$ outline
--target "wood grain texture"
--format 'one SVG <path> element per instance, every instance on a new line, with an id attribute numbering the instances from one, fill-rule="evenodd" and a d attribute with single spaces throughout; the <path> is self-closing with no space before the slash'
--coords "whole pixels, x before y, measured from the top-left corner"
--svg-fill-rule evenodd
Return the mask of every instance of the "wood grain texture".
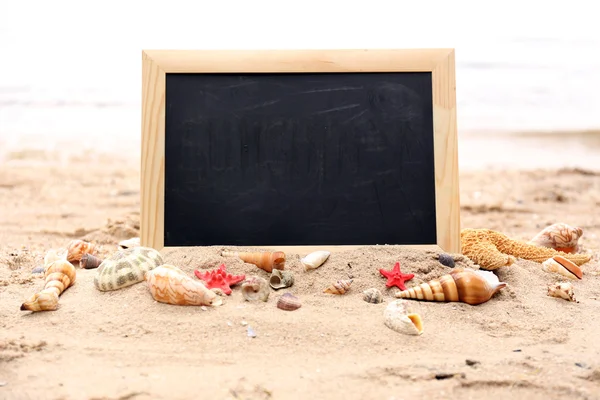
<path id="1" fill-rule="evenodd" d="M 455 71 L 454 49 L 405 49 L 379 50 L 149 50 L 143 51 L 142 98 L 141 222 L 141 244 L 159 250 L 164 249 L 165 117 L 165 73 L 252 72 L 398 72 L 426 71 L 432 72 L 437 229 L 437 246 L 405 246 L 437 248 L 447 252 L 460 253 L 460 212 L 458 170 Z M 291 252 L 319 250 L 322 246 L 285 246 Z M 354 249 L 358 246 L 335 246 L 335 251 Z M 267 244 L 258 247 L 273 248 Z"/>
<path id="2" fill-rule="evenodd" d="M 166 79 L 165 72 L 151 59 L 143 52 L 142 63 L 142 136 L 141 141 L 142 145 L 141 154 L 141 217 L 140 221 L 141 229 L 140 241 L 142 246 L 151 247 L 160 251 L 164 246 L 164 168 L 165 156 L 164 152 L 165 144 L 165 83 Z"/>

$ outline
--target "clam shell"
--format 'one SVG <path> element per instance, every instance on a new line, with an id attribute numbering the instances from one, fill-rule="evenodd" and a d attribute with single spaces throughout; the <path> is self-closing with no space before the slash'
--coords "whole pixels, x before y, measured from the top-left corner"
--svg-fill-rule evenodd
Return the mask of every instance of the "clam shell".
<path id="1" fill-rule="evenodd" d="M 421 318 L 419 314 L 412 312 L 406 300 L 395 300 L 389 304 L 383 312 L 384 322 L 385 326 L 399 333 L 410 335 L 420 335 L 424 332 Z"/>
<path id="2" fill-rule="evenodd" d="M 321 266 L 326 262 L 329 257 L 331 253 L 328 251 L 316 251 L 309 254 L 300 260 L 304 266 L 306 271 L 315 269 Z"/>
<path id="3" fill-rule="evenodd" d="M 291 271 L 273 269 L 269 282 L 270 286 L 274 289 L 277 290 L 288 287 L 292 286 L 294 282 L 294 277 Z"/>
<path id="4" fill-rule="evenodd" d="M 242 295 L 246 301 L 260 301 L 267 302 L 270 292 L 269 285 L 265 279 L 257 276 L 253 276 L 248 279 L 241 284 L 241 289 Z"/>
<path id="5" fill-rule="evenodd" d="M 383 297 L 381 291 L 375 288 L 371 288 L 364 291 L 363 292 L 363 300 L 369 303 L 378 304 L 382 302 L 383 302 Z"/>
<path id="6" fill-rule="evenodd" d="M 285 293 L 278 299 L 277 306 L 280 309 L 288 311 L 292 311 L 297 309 L 301 307 L 301 303 L 299 299 L 295 296 L 290 293 Z"/>

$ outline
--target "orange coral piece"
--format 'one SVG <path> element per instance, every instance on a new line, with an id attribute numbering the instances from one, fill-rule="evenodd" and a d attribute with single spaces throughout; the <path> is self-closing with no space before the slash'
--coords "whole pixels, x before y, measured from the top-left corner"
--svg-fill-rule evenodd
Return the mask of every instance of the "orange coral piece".
<path id="1" fill-rule="evenodd" d="M 557 255 L 561 256 L 577 265 L 582 265 L 590 260 L 591 256 L 587 254 L 570 254 L 545 247 L 541 247 L 523 242 L 525 241 L 514 240 L 499 232 L 488 229 L 463 229 L 461 232 L 461 239 L 462 253 L 476 263 L 483 269 L 490 270 L 494 270 L 503 266 L 508 266 L 515 262 L 515 257 L 541 263 Z"/>

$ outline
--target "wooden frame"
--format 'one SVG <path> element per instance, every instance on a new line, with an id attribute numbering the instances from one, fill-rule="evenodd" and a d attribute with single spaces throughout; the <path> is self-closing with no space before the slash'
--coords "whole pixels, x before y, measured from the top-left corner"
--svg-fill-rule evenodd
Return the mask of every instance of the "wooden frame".
<path id="1" fill-rule="evenodd" d="M 447 252 L 460 253 L 460 215 L 459 192 L 454 49 L 394 49 L 390 50 L 161 50 L 143 50 L 142 55 L 142 139 L 141 162 L 141 244 L 162 251 L 164 247 L 165 134 L 165 95 L 166 73 L 273 72 L 432 72 L 436 208 L 437 244 L 415 247 L 436 247 Z M 322 246 L 293 246 L 286 249 L 293 252 L 305 252 Z M 360 247 L 355 246 L 327 246 L 329 251 Z"/>

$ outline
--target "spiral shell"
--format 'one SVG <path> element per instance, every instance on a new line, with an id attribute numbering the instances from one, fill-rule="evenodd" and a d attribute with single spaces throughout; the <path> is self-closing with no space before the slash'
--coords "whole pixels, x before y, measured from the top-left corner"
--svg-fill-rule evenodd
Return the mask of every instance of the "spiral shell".
<path id="1" fill-rule="evenodd" d="M 422 320 L 419 314 L 411 311 L 409 304 L 406 300 L 397 300 L 390 303 L 385 309 L 383 314 L 385 326 L 399 333 L 410 335 L 420 335 L 424 332 Z"/>
<path id="2" fill-rule="evenodd" d="M 289 287 L 293 285 L 294 281 L 294 277 L 291 271 L 282 271 L 277 269 L 273 269 L 272 274 L 270 278 L 269 283 L 272 288 L 276 290 Z"/>
<path id="3" fill-rule="evenodd" d="M 349 289 L 353 281 L 352 279 L 347 279 L 349 280 L 339 280 L 335 283 L 325 289 L 323 292 L 326 293 L 341 295 L 347 292 Z"/>
<path id="4" fill-rule="evenodd" d="M 542 247 L 546 247 L 567 253 L 576 253 L 579 247 L 578 242 L 579 238 L 583 236 L 583 229 L 579 227 L 574 227 L 564 223 L 555 223 L 545 228 L 532 238 L 529 243 Z"/>
<path id="5" fill-rule="evenodd" d="M 285 266 L 286 256 L 284 252 L 244 252 L 226 251 L 222 251 L 221 254 L 224 257 L 237 257 L 244 261 L 244 262 L 253 264 L 267 272 L 271 273 L 273 269 L 277 269 L 284 270 Z"/>
<path id="6" fill-rule="evenodd" d="M 548 287 L 547 295 L 553 297 L 561 298 L 570 301 L 574 302 L 579 303 L 579 302 L 575 297 L 573 289 L 572 284 L 567 282 L 558 282 Z"/>
<path id="7" fill-rule="evenodd" d="M 36 311 L 52 311 L 58 309 L 58 305 L 59 297 L 66 289 L 74 284 L 76 277 L 76 272 L 75 268 L 70 262 L 65 259 L 59 258 L 54 258 L 54 253 L 48 253 L 45 258 L 45 284 L 44 289 L 31 297 L 21 305 L 21 310 Z"/>
<path id="8" fill-rule="evenodd" d="M 256 276 L 252 276 L 242 283 L 241 290 L 243 298 L 247 301 L 260 301 L 267 302 L 270 292 L 269 286 L 266 280 L 260 277 Z"/>
<path id="9" fill-rule="evenodd" d="M 145 279 L 152 297 L 159 302 L 175 305 L 182 305 L 217 306 L 222 305 L 222 298 L 214 292 L 210 290 L 199 280 L 195 280 L 188 276 L 181 270 L 173 265 L 164 264 L 149 271 L 145 275 Z"/>
<path id="10" fill-rule="evenodd" d="M 552 272 L 557 273 L 569 279 L 582 279 L 583 274 L 580 268 L 575 264 L 569 260 L 561 256 L 555 256 L 550 258 L 542 263 L 542 270 L 546 272 Z"/>
<path id="11" fill-rule="evenodd" d="M 383 297 L 381 291 L 375 288 L 371 288 L 364 291 L 363 292 L 363 300 L 369 303 L 378 304 L 382 302 L 383 302 Z"/>
<path id="12" fill-rule="evenodd" d="M 290 293 L 285 293 L 279 298 L 277 302 L 277 306 L 278 308 L 283 310 L 290 311 L 296 310 L 301 307 L 301 303 L 299 299 L 295 296 Z"/>
<path id="13" fill-rule="evenodd" d="M 77 239 L 78 240 L 73 240 L 68 244 L 67 249 L 67 261 L 71 262 L 77 262 L 81 260 L 82 255 L 86 253 L 94 255 L 96 254 L 96 248 L 95 244 L 81 240 Z"/>
<path id="14" fill-rule="evenodd" d="M 304 267 L 306 271 L 313 270 L 322 266 L 326 262 L 329 257 L 331 252 L 322 250 L 324 251 L 316 251 L 309 254 L 300 260 Z"/>
<path id="15" fill-rule="evenodd" d="M 463 302 L 472 305 L 477 305 L 486 302 L 497 292 L 508 285 L 503 282 L 499 282 L 498 278 L 492 272 L 488 271 L 475 270 L 460 268 L 455 268 L 448 274 L 441 276 L 441 277 L 397 293 L 396 298 L 402 298 L 444 302 Z"/>
<path id="16" fill-rule="evenodd" d="M 100 259 L 88 253 L 84 253 L 81 258 L 80 261 L 80 266 L 85 269 L 93 269 L 99 267 L 103 260 Z"/>

